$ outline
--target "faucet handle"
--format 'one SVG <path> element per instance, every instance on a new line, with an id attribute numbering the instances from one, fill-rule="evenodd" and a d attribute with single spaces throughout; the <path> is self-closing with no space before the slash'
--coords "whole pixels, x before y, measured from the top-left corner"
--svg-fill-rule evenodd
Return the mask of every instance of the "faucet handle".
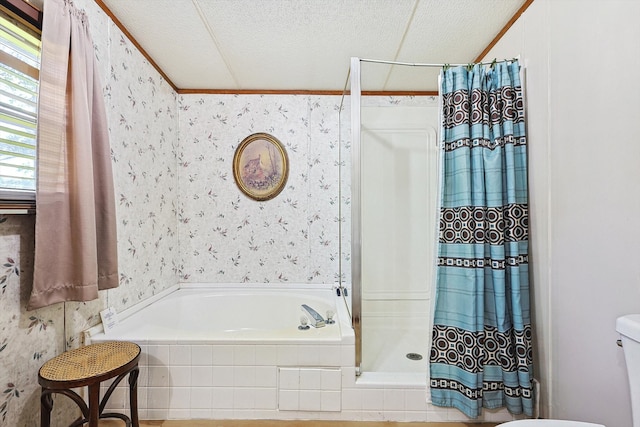
<path id="1" fill-rule="evenodd" d="M 334 321 L 333 318 L 335 314 L 333 310 L 327 310 L 326 312 L 326 316 L 327 318 L 325 322 L 328 324 L 333 324 L 335 323 L 335 319 Z"/>
<path id="2" fill-rule="evenodd" d="M 308 324 L 308 320 L 306 316 L 302 315 L 300 318 L 300 324 L 298 327 L 299 330 L 306 330 L 310 328 L 310 327 Z"/>

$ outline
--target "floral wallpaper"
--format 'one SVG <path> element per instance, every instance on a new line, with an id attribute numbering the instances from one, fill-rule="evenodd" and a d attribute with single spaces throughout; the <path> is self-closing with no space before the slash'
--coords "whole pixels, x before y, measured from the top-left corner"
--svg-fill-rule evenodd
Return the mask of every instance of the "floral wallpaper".
<path id="1" fill-rule="evenodd" d="M 338 257 L 338 134 L 337 119 L 340 97 L 331 96 L 233 95 L 184 95 L 179 98 L 180 150 L 178 156 L 179 203 L 178 224 L 181 257 L 179 274 L 181 282 L 223 282 L 236 283 L 255 282 L 332 283 L 337 280 L 339 268 Z M 266 201 L 255 201 L 244 195 L 236 185 L 232 168 L 235 150 L 244 138 L 256 132 L 267 132 L 281 141 L 288 154 L 290 171 L 286 187 L 276 198 Z"/>
<path id="2" fill-rule="evenodd" d="M 60 304 L 49 309 L 30 312 L 24 310 L 31 287 L 34 243 L 33 229 L 35 216 L 1 216 L 0 221 L 0 426 L 36 425 L 35 410 L 30 414 L 23 414 L 22 408 L 27 405 L 38 408 L 39 399 L 37 383 L 37 371 L 44 360 L 61 352 L 63 341 L 62 329 L 64 313 Z"/>

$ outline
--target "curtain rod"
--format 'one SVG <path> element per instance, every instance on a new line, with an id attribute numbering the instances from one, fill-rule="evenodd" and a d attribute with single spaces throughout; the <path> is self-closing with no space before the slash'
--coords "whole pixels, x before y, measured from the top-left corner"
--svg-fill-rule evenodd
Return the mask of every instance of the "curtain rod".
<path id="1" fill-rule="evenodd" d="M 395 61 L 385 60 L 369 59 L 359 58 L 360 62 L 364 62 L 379 63 L 393 65 L 415 66 L 426 67 L 436 67 L 440 68 L 445 67 L 466 66 L 471 65 L 492 65 L 496 63 L 503 62 L 510 62 L 518 60 L 518 58 L 509 59 L 505 59 L 500 61 L 494 59 L 493 61 L 489 62 L 472 63 L 462 64 L 447 64 L 443 63 L 439 64 L 419 63 L 399 62 Z"/>

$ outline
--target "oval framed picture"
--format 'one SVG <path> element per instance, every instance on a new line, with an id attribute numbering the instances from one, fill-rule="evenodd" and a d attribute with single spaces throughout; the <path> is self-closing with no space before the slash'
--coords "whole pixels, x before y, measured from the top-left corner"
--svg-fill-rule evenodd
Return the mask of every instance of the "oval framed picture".
<path id="1" fill-rule="evenodd" d="M 285 148 L 277 138 L 267 133 L 255 133 L 245 138 L 236 149 L 233 162 L 233 172 L 236 183 L 243 193 L 254 200 L 263 201 L 272 199 L 282 191 L 286 184 L 289 171 L 288 158 Z"/>

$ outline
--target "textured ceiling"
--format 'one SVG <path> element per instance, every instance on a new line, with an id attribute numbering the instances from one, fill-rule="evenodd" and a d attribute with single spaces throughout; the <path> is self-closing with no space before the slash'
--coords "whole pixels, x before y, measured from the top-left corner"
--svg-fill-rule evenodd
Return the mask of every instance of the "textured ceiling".
<path id="1" fill-rule="evenodd" d="M 314 90 L 343 90 L 348 73 L 351 57 L 388 60 L 416 63 L 468 63 L 476 59 L 527 1 L 523 0 L 101 0 L 104 5 L 121 23 L 178 89 L 227 90 Z M 362 89 L 381 91 L 436 91 L 438 69 L 364 64 Z"/>

